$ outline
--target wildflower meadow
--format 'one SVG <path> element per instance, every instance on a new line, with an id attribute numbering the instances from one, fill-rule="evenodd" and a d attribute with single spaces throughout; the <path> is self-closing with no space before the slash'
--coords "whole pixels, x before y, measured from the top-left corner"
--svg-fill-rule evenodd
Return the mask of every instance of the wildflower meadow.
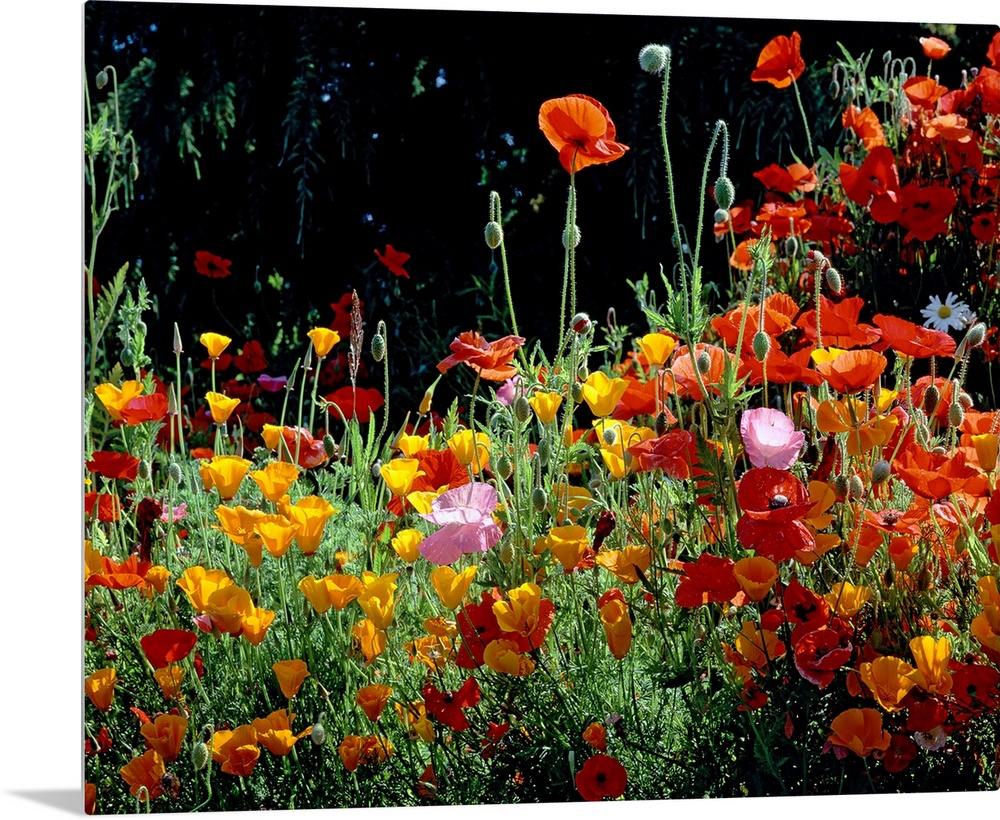
<path id="1" fill-rule="evenodd" d="M 308 218 L 320 197 L 363 197 L 353 143 L 317 159 L 309 130 L 343 94 L 362 97 L 355 119 L 378 103 L 353 74 L 331 75 L 315 29 L 300 28 L 315 50 L 295 64 L 279 157 L 263 132 L 234 138 L 251 107 L 237 80 L 188 50 L 129 59 L 126 39 L 107 39 L 96 2 L 83 86 L 84 248 L 82 294 L 83 762 L 86 812 L 100 814 L 995 791 L 1000 787 L 1000 503 L 998 488 L 1000 269 L 1000 32 L 995 27 L 911 26 L 895 48 L 817 51 L 801 23 L 772 19 L 693 60 L 692 38 L 650 42 L 648 24 L 603 45 L 628 67 L 600 90 L 535 83 L 516 96 L 510 138 L 466 190 L 443 191 L 473 213 L 431 213 L 415 195 L 380 232 Z M 238 209 L 261 179 L 269 207 L 299 221 L 294 250 L 309 276 L 245 261 L 246 231 L 191 236 L 194 202 L 164 208 L 155 195 L 177 154 L 215 212 Z M 461 155 L 449 123 L 414 117 L 395 123 L 406 162 L 434 174 L 435 153 L 413 148 L 423 138 Z M 463 81 L 428 59 L 403 91 L 419 103 Z M 212 182 L 222 143 L 254 169 L 246 189 Z M 631 236 L 602 226 L 602 198 L 629 184 Z M 160 155 L 151 146 L 164 75 L 180 122 Z M 734 116 L 703 122 L 686 108 L 695 87 L 727 99 Z M 473 248 L 465 275 L 426 262 L 452 243 Z M 547 197 L 518 176 L 520 168 L 542 168 Z M 236 44 L 264 56 L 267 25 Z M 342 36 L 362 37 L 365 13 L 354 9 Z M 295 170 L 296 186 L 265 177 L 272 166 Z M 391 150 L 386 125 L 372 150 L 373 164 Z M 137 256 L 121 258 L 124 219 Z M 650 242 L 660 259 L 634 266 Z M 145 4 L 129 4 L 137 32 Z M 690 32 L 722 23 L 686 20 Z M 527 240 L 536 216 L 545 238 Z M 486 31 L 495 12 L 473 17 Z"/>

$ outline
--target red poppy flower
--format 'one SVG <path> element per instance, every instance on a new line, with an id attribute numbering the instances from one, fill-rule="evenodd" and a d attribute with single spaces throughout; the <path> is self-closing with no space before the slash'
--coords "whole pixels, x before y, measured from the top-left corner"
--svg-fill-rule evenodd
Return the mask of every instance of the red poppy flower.
<path id="1" fill-rule="evenodd" d="M 939 234 L 947 234 L 948 230 L 947 220 L 952 213 L 957 202 L 957 195 L 949 188 L 941 186 L 920 186 L 916 181 L 906 185 L 901 191 L 901 213 L 898 218 L 899 225 L 908 230 L 903 241 L 908 242 L 914 239 L 926 242 Z"/>
<path id="2" fill-rule="evenodd" d="M 906 729 L 911 732 L 928 732 L 945 723 L 949 716 L 948 708 L 938 697 L 923 692 L 918 686 L 909 691 L 899 705 L 907 709 Z"/>
<path id="3" fill-rule="evenodd" d="M 410 254 L 396 250 L 391 244 L 387 244 L 384 255 L 376 249 L 374 252 L 380 262 L 388 268 L 395 276 L 409 279 L 410 277 L 407 271 L 403 268 L 403 264 L 410 258 Z"/>
<path id="4" fill-rule="evenodd" d="M 92 514 L 96 506 L 98 520 L 102 522 L 110 522 L 117 521 L 119 517 L 121 506 L 116 496 L 110 494 L 94 492 L 87 492 L 84 497 L 85 505 L 85 516 L 89 518 Z"/>
<path id="5" fill-rule="evenodd" d="M 607 163 L 619 158 L 628 150 L 628 146 L 617 142 L 615 127 L 605 107 L 591 96 L 574 94 L 544 102 L 539 111 L 539 126 L 548 141 L 559 153 L 560 162 L 567 172 L 572 173 L 588 166 Z"/>
<path id="6" fill-rule="evenodd" d="M 86 579 L 87 586 L 102 586 L 107 588 L 119 590 L 131 588 L 146 588 L 145 576 L 153 564 L 147 561 L 140 561 L 138 555 L 132 555 L 120 564 L 105 556 L 101 556 L 101 572 L 92 574 Z"/>
<path id="7" fill-rule="evenodd" d="M 105 451 L 94 451 L 86 465 L 87 470 L 98 474 L 105 478 L 132 481 L 136 478 L 138 467 L 140 460 L 129 454 Z"/>
<path id="8" fill-rule="evenodd" d="M 358 422 L 367 423 L 370 419 L 372 411 L 381 408 L 384 404 L 384 399 L 380 391 L 375 388 L 359 388 L 355 389 L 350 386 L 344 386 L 325 396 L 325 400 L 337 406 L 341 411 L 346 419 L 351 419 L 356 413 Z"/>
<path id="9" fill-rule="evenodd" d="M 843 645 L 840 634 L 830 628 L 813 629 L 802 636 L 795 645 L 794 652 L 795 665 L 801 676 L 821 689 L 825 689 L 834 679 L 834 672 L 850 661 L 854 646 L 849 642 Z"/>
<path id="10" fill-rule="evenodd" d="M 624 421 L 643 415 L 655 416 L 661 411 L 665 412 L 669 424 L 675 424 L 676 420 L 669 408 L 663 405 L 662 401 L 671 391 L 672 380 L 661 370 L 658 377 L 641 383 L 635 376 L 625 375 L 627 386 L 611 415 L 612 419 Z M 659 381 L 659 396 L 662 402 L 657 405 L 657 381 Z"/>
<path id="11" fill-rule="evenodd" d="M 881 760 L 886 771 L 890 773 L 897 773 L 905 770 L 918 755 L 918 748 L 910 737 L 900 734 L 891 734 L 888 748 L 883 751 L 876 749 L 873 753 L 875 758 Z"/>
<path id="12" fill-rule="evenodd" d="M 933 356 L 952 356 L 956 349 L 956 342 L 948 333 L 921 326 L 893 316 L 879 314 L 874 316 L 872 321 L 881 331 L 883 340 L 875 347 L 880 351 L 890 348 L 901 354 L 916 358 L 927 358 Z M 824 325 L 827 318 L 824 314 Z"/>
<path id="13" fill-rule="evenodd" d="M 753 176 L 761 181 L 768 190 L 774 190 L 786 194 L 791 194 L 795 187 L 795 182 L 791 174 L 785 168 L 773 163 L 771 165 L 753 174 Z"/>
<path id="14" fill-rule="evenodd" d="M 740 480 L 737 489 L 737 501 L 743 513 L 737 523 L 737 539 L 747 548 L 776 562 L 792 559 L 797 551 L 814 551 L 816 544 L 814 534 L 801 520 L 812 506 L 806 486 L 788 471 L 767 467 L 749 469 Z"/>
<path id="15" fill-rule="evenodd" d="M 633 469 L 642 472 L 661 468 L 665 474 L 676 480 L 684 480 L 691 476 L 690 461 L 694 455 L 694 438 L 691 433 L 685 430 L 675 430 L 653 439 L 649 439 L 627 448 L 627 452 L 638 461 Z"/>
<path id="16" fill-rule="evenodd" d="M 233 359 L 232 355 L 228 353 L 222 353 L 215 361 L 215 371 L 219 373 L 226 370 L 232 363 Z M 200 363 L 200 367 L 203 369 L 211 370 L 213 361 L 211 358 L 207 358 Z"/>
<path id="17" fill-rule="evenodd" d="M 96 745 L 92 743 L 88 737 L 85 741 L 85 755 L 92 755 L 105 753 L 111 749 L 112 745 L 112 738 L 106 726 L 101 728 L 96 737 Z"/>
<path id="18" fill-rule="evenodd" d="M 260 372 L 267 368 L 267 362 L 265 358 L 263 349 L 259 341 L 255 340 L 251 340 L 241 349 L 239 355 L 233 357 L 232 362 L 239 371 L 245 374 Z"/>
<path id="19" fill-rule="evenodd" d="M 841 626 L 844 622 L 840 619 L 831 619 L 831 613 L 829 604 L 824 597 L 805 587 L 796 579 L 792 579 L 781 591 L 781 605 L 787 621 L 796 625 L 790 637 L 793 648 L 809 633 L 827 627 Z M 846 643 L 842 637 L 841 644 Z"/>
<path id="20" fill-rule="evenodd" d="M 683 607 L 697 607 L 707 603 L 720 603 L 732 600 L 742 589 L 733 571 L 735 563 L 732 559 L 719 557 L 703 551 L 695 562 L 682 562 L 683 574 L 674 595 L 676 605 Z"/>
<path id="21" fill-rule="evenodd" d="M 892 150 L 885 146 L 877 146 L 871 150 L 868 156 L 859 168 L 844 163 L 840 164 L 840 180 L 845 193 L 851 200 L 868 209 L 873 219 L 877 222 L 885 224 L 896 221 L 901 211 L 899 175 Z"/>
<path id="22" fill-rule="evenodd" d="M 297 447 L 299 454 L 297 464 L 304 469 L 309 469 L 319 466 L 328 460 L 322 438 L 314 438 L 310 432 L 304 428 L 284 426 L 280 432 L 293 458 Z M 284 454 L 284 449 L 279 451 Z"/>
<path id="23" fill-rule="evenodd" d="M 443 374 L 452 367 L 463 362 L 467 364 L 485 380 L 500 382 L 515 376 L 517 372 L 510 364 L 516 352 L 525 342 L 524 337 L 509 335 L 488 343 L 477 331 L 465 331 L 454 339 L 450 346 L 452 354 L 437 364 L 437 368 Z"/>
<path id="24" fill-rule="evenodd" d="M 831 388 L 841 393 L 853 393 L 872 387 L 884 371 L 888 361 L 882 354 L 870 349 L 861 350 L 849 350 L 828 361 L 817 362 L 815 368 L 823 377 Z"/>
<path id="25" fill-rule="evenodd" d="M 784 88 L 788 86 L 802 74 L 805 68 L 805 63 L 800 53 L 801 37 L 798 32 L 793 32 L 790 38 L 780 35 L 771 40 L 762 50 L 757 61 L 756 68 L 751 75 L 751 80 L 758 82 L 769 82 L 777 88 Z"/>
<path id="26" fill-rule="evenodd" d="M 966 454 L 961 448 L 952 455 L 929 452 L 913 440 L 909 440 L 900 450 L 893 464 L 893 471 L 913 492 L 922 497 L 933 500 L 944 499 L 952 494 L 960 491 L 971 479 L 979 475 L 978 469 L 966 464 Z"/>
<path id="27" fill-rule="evenodd" d="M 995 712 L 1000 709 L 1000 672 L 991 667 L 977 664 L 968 664 L 952 673 L 952 689 L 951 694 L 955 701 L 955 720 L 962 722 L 985 712 Z"/>
<path id="28" fill-rule="evenodd" d="M 744 353 L 736 375 L 738 379 L 746 377 L 750 385 L 757 385 L 764 382 L 766 365 L 766 378 L 770 383 L 779 384 L 803 383 L 818 386 L 822 381 L 822 377 L 814 370 L 809 367 L 809 350 L 798 351 L 791 356 L 786 355 L 776 344 L 772 344 L 764 363 L 760 362 L 752 352 Z"/>
<path id="29" fill-rule="evenodd" d="M 600 801 L 603 797 L 617 798 L 623 795 L 627 784 L 627 773 L 621 763 L 615 759 L 603 753 L 597 753 L 586 760 L 574 779 L 577 790 L 586 801 Z"/>
<path id="30" fill-rule="evenodd" d="M 159 629 L 139 640 L 145 654 L 154 668 L 159 669 L 179 661 L 188 656 L 196 644 L 198 639 L 197 634 L 186 630 L 166 629 Z"/>
<path id="31" fill-rule="evenodd" d="M 851 129 L 858 138 L 862 140 L 864 147 L 869 151 L 876 147 L 885 145 L 884 131 L 876 113 L 870 108 L 859 109 L 851 104 L 844 112 L 842 116 L 842 123 L 845 128 Z"/>
<path id="32" fill-rule="evenodd" d="M 151 421 L 162 421 L 168 410 L 168 401 L 166 395 L 159 393 L 153 393 L 148 395 L 137 396 L 128 401 L 121 411 L 122 419 L 126 425 L 132 426 Z"/>
<path id="33" fill-rule="evenodd" d="M 930 110 L 934 109 L 939 98 L 947 92 L 947 88 L 938 84 L 934 78 L 923 76 L 916 76 L 907 80 L 903 85 L 903 90 L 913 106 Z"/>
<path id="34" fill-rule="evenodd" d="M 469 727 L 469 722 L 462 710 L 473 707 L 480 702 L 480 690 L 476 679 L 471 677 L 456 691 L 440 691 L 430 683 L 425 683 L 421 690 L 427 711 L 439 722 L 455 731 L 463 731 Z"/>
<path id="35" fill-rule="evenodd" d="M 456 664 L 460 667 L 470 669 L 483 665 L 483 654 L 486 646 L 493 640 L 498 638 L 502 633 L 493 610 L 493 604 L 501 599 L 496 589 L 482 592 L 480 604 L 465 604 L 455 617 L 462 639 L 461 647 L 455 657 Z"/>
<path id="36" fill-rule="evenodd" d="M 231 275 L 230 267 L 231 261 L 206 251 L 197 251 L 195 257 L 195 264 L 196 272 L 209 278 L 223 278 Z"/>
<path id="37" fill-rule="evenodd" d="M 970 231 L 977 240 L 982 243 L 988 245 L 1000 242 L 1000 219 L 995 211 L 984 211 L 974 216 L 971 221 L 970 226 Z"/>
<path id="38" fill-rule="evenodd" d="M 1000 68 L 1000 32 L 994 33 L 994 35 L 987 50 L 986 56 L 992 66 L 996 68 Z"/>

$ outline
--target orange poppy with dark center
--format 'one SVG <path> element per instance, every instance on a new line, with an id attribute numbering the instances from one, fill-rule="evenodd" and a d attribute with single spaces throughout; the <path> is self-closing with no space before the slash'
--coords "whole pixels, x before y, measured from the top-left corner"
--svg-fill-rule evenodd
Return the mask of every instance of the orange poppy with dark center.
<path id="1" fill-rule="evenodd" d="M 788 86 L 802 74 L 805 68 L 805 63 L 800 53 L 801 37 L 798 32 L 793 32 L 790 38 L 780 35 L 771 40 L 762 50 L 757 61 L 757 67 L 751 75 L 751 80 L 758 82 L 769 82 L 777 88 L 784 88 Z"/>

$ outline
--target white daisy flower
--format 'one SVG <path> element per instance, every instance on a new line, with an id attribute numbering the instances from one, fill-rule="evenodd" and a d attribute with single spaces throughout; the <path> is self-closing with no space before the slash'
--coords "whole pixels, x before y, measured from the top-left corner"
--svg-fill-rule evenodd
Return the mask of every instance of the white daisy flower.
<path id="1" fill-rule="evenodd" d="M 949 292 L 943 303 L 939 296 L 933 296 L 929 305 L 920 312 L 925 318 L 924 325 L 937 330 L 946 331 L 963 328 L 974 320 L 975 316 L 967 305 L 955 297 L 953 293 Z"/>

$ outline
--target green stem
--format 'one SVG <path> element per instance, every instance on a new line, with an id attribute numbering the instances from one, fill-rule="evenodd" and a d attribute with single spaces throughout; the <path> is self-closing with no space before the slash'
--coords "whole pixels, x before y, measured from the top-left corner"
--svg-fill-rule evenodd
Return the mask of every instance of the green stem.
<path id="1" fill-rule="evenodd" d="M 808 149 L 810 157 L 815 159 L 815 153 L 811 138 L 811 133 L 804 109 L 800 93 L 794 77 L 792 83 L 797 103 L 806 133 Z"/>

